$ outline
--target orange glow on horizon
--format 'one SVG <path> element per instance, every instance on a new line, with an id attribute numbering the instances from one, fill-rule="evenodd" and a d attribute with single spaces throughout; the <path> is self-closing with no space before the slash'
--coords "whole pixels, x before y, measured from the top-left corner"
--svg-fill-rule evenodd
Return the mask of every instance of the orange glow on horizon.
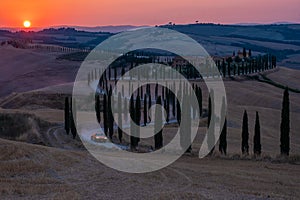
<path id="1" fill-rule="evenodd" d="M 29 19 L 34 23 L 34 27 L 45 27 L 61 25 L 97 26 L 110 25 L 154 25 L 165 24 L 169 22 L 180 23 L 195 23 L 196 20 L 200 22 L 227 23 L 244 23 L 248 22 L 263 23 L 268 23 L 282 21 L 300 22 L 299 14 L 299 0 L 288 0 L 284 1 L 278 0 L 267 0 L 263 1 L 259 0 L 217 0 L 213 1 L 207 0 L 187 0 L 183 1 L 165 0 L 143 0 L 142 2 L 139 0 L 76 0 L 44 0 L 40 1 L 32 0 L 1 0 L 0 15 L 0 27 L 20 27 L 21 22 L 25 19 Z"/>

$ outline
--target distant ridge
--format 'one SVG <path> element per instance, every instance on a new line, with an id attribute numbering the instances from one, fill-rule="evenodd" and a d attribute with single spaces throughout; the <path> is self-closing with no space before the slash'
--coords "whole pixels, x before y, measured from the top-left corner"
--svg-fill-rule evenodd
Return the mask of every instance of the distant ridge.
<path id="1" fill-rule="evenodd" d="M 146 27 L 150 27 L 148 26 L 138 26 L 126 25 L 123 25 L 119 26 L 99 26 L 93 27 L 75 26 L 70 26 L 78 30 L 90 32 L 105 32 L 116 33 L 130 30 L 138 28 Z"/>
<path id="2" fill-rule="evenodd" d="M 150 27 L 152 26 L 144 25 L 140 26 L 126 25 L 118 25 L 98 26 L 91 27 L 87 26 L 82 26 L 62 25 L 58 25 L 60 26 L 40 27 L 33 27 L 27 30 L 28 31 L 32 31 L 36 32 L 41 31 L 45 29 L 49 29 L 54 28 L 54 29 L 65 28 L 73 28 L 79 31 L 91 32 L 95 33 L 96 32 L 102 32 L 117 33 L 130 30 L 138 29 L 139 28 Z M 280 22 L 268 23 L 254 23 L 256 22 L 243 23 L 223 24 L 211 23 L 187 24 L 176 24 L 181 26 L 190 25 L 211 25 L 238 26 L 257 26 L 278 25 L 300 25 L 300 23 L 295 22 L 279 21 Z M 23 28 L 19 27 L 0 27 L 0 30 L 5 30 L 13 32 L 15 32 L 23 30 Z M 171 25 L 167 24 L 161 24 L 163 25 L 159 25 L 159 27 L 168 27 Z"/>
<path id="3" fill-rule="evenodd" d="M 102 32 L 117 33 L 134 29 L 145 27 L 150 27 L 148 26 L 135 26 L 129 25 L 111 26 L 97 26 L 93 27 L 79 26 L 72 26 L 62 25 L 60 26 L 53 26 L 50 28 L 73 28 L 79 31 L 92 32 Z"/>
<path id="4" fill-rule="evenodd" d="M 140 28 L 147 27 L 151 27 L 149 26 L 135 26 L 129 25 L 111 26 L 97 26 L 93 27 L 79 26 L 74 26 L 62 25 L 58 25 L 60 26 L 55 26 L 39 28 L 33 27 L 28 30 L 31 31 L 36 31 L 34 32 L 41 31 L 46 29 L 55 28 L 53 29 L 66 28 L 74 28 L 79 31 L 92 32 L 105 32 L 116 33 L 130 30 Z M 0 27 L 0 30 L 7 30 L 12 32 L 16 32 L 22 30 L 23 30 L 23 28 L 15 27 Z"/>
<path id="5" fill-rule="evenodd" d="M 264 24 L 256 23 L 237 23 L 232 25 L 246 26 L 251 26 L 262 25 Z"/>
<path id="6" fill-rule="evenodd" d="M 250 26 L 265 25 L 285 25 L 294 24 L 298 24 L 300 23 L 292 22 L 288 22 L 282 21 L 282 22 L 266 23 L 237 23 L 232 25 L 246 26 Z"/>

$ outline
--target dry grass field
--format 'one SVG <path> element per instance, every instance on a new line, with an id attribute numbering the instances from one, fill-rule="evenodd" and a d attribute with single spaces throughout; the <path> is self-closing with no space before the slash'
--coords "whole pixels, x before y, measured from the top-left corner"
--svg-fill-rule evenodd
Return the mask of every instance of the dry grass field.
<path id="1" fill-rule="evenodd" d="M 194 156 L 184 156 L 173 164 L 164 169 L 155 172 L 144 174 L 129 174 L 116 171 L 107 167 L 100 163 L 84 150 L 68 150 L 8 141 L 0 139 L 1 159 L 0 193 L 2 199 L 19 199 L 23 198 L 30 199 L 145 199 L 297 199 L 299 195 L 299 163 L 272 159 L 265 159 L 257 161 L 253 159 L 223 158 L 216 157 L 201 160 Z"/>

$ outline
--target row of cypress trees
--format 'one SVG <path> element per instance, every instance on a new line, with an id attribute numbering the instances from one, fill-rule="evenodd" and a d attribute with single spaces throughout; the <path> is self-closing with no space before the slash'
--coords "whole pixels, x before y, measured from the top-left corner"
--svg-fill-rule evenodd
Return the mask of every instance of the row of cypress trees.
<path id="1" fill-rule="evenodd" d="M 289 105 L 289 90 L 287 87 L 284 91 L 283 98 L 281 115 L 280 136 L 280 149 L 281 155 L 289 156 L 290 148 L 290 128 Z M 243 115 L 242 130 L 242 139 L 241 148 L 242 154 L 248 155 L 249 153 L 249 142 L 248 144 L 249 138 L 248 119 L 248 115 L 246 110 L 245 110 Z M 255 124 L 253 142 L 253 154 L 256 155 L 260 155 L 262 151 L 261 139 L 260 124 L 259 114 L 260 113 L 256 112 Z M 226 155 L 227 144 L 226 140 L 227 130 L 227 120 L 225 117 L 225 120 L 223 128 L 220 137 L 219 146 L 219 150 L 221 153 Z"/>
<path id="2" fill-rule="evenodd" d="M 289 155 L 290 147 L 290 138 L 289 134 L 290 130 L 289 105 L 289 90 L 287 87 L 284 92 L 282 106 L 280 132 L 280 147 L 282 155 Z M 103 95 L 103 108 L 104 132 L 112 139 L 114 132 L 114 124 L 113 111 L 109 109 L 113 101 L 113 96 L 110 88 L 108 95 Z M 77 134 L 76 125 L 75 127 L 76 112 L 73 114 L 72 103 L 72 98 L 65 97 L 65 129 L 67 134 L 72 133 L 73 138 L 75 138 Z M 176 105 L 176 119 L 180 125 L 182 120 L 186 120 L 182 124 L 188 124 L 192 116 L 189 109 L 185 106 L 190 106 L 189 97 L 188 93 L 183 93 L 183 102 L 182 109 L 177 98 Z M 131 96 L 129 110 L 130 116 L 135 124 L 140 125 L 141 119 L 141 100 L 138 92 L 135 100 Z M 243 114 L 242 131 L 242 139 L 241 148 L 242 154 L 249 155 L 249 142 L 248 115 L 246 109 Z M 159 130 L 162 125 L 162 112 L 157 108 L 155 111 L 155 117 L 156 121 L 154 122 L 155 130 L 158 134 L 154 136 L 155 149 L 160 149 L 163 145 L 163 139 L 162 130 Z M 258 112 L 256 112 L 255 127 L 253 141 L 253 151 L 254 155 L 260 155 L 262 151 L 261 144 L 260 121 Z M 122 127 L 122 113 L 125 118 L 128 111 L 126 108 L 127 103 L 125 98 L 124 108 L 122 110 L 122 99 L 120 91 L 118 97 L 118 108 L 118 138 L 121 144 L 123 136 Z M 221 133 L 219 141 L 219 151 L 223 154 L 227 155 L 227 119 L 225 116 L 225 121 Z M 151 95 L 147 96 L 147 92 L 144 95 L 144 104 L 143 109 L 144 125 L 147 124 L 149 116 L 147 111 L 151 106 Z M 208 125 L 213 124 L 215 118 L 213 115 L 214 111 L 212 107 L 213 92 L 210 92 L 208 103 Z M 182 127 L 181 132 L 181 142 L 183 148 L 185 146 L 185 142 L 189 141 L 190 135 L 190 126 Z M 130 130 L 137 134 L 130 137 L 131 148 L 135 150 L 140 140 L 138 136 L 139 134 L 139 129 L 135 127 L 135 130 Z M 100 96 L 96 95 L 95 104 L 96 116 L 99 124 L 101 120 L 100 107 Z M 199 103 L 200 98 L 202 102 L 202 95 L 200 87 L 195 86 L 196 95 Z M 208 144 L 214 144 L 214 134 L 209 134 Z M 158 96 L 155 104 L 163 105 L 162 97 Z M 225 99 L 223 99 L 222 106 L 222 113 L 225 113 Z M 211 148 L 210 156 L 214 150 L 214 145 Z M 189 147 L 187 151 L 191 151 L 191 147 Z M 171 98 L 167 97 L 165 101 Z M 149 100 L 147 106 L 147 99 Z M 185 113 L 181 113 L 182 110 Z M 181 115 L 184 117 L 181 119 Z"/>
<path id="3" fill-rule="evenodd" d="M 223 76 L 223 77 L 227 77 L 243 75 L 255 73 L 265 71 L 271 69 L 276 68 L 276 56 L 274 56 L 270 54 L 267 54 L 263 56 L 259 55 L 255 57 L 246 57 L 242 59 L 238 56 L 237 56 L 233 59 L 232 57 L 224 58 L 220 60 L 215 61 L 219 71 Z"/>
<path id="4" fill-rule="evenodd" d="M 102 69 L 97 70 L 95 69 L 91 71 L 88 75 L 88 85 L 91 81 L 103 78 L 110 81 L 113 80 L 116 82 L 120 76 L 122 77 L 125 73 L 125 66 L 127 66 L 127 63 L 122 63 L 121 67 L 119 67 L 119 63 L 122 59 L 130 63 L 129 70 L 140 64 L 150 63 L 158 63 L 167 65 L 171 66 L 186 78 L 191 79 L 203 78 L 196 69 L 191 64 L 187 62 L 183 65 L 175 65 L 169 60 L 164 62 L 154 57 L 146 59 L 139 57 L 134 54 L 130 56 L 126 54 L 119 59 L 115 61 L 117 63 L 112 63 L 106 70 Z M 227 77 L 243 75 L 265 71 L 271 69 L 276 68 L 276 63 L 277 59 L 275 55 L 269 54 L 254 56 L 253 57 L 250 49 L 248 55 L 242 58 L 238 55 L 231 56 L 226 58 L 214 60 L 219 71 L 223 77 Z M 157 80 L 158 73 L 163 79 L 170 78 L 178 78 L 172 71 L 168 73 L 161 67 L 161 72 L 157 73 L 152 73 L 152 79 Z M 205 74 L 209 76 L 212 75 L 213 77 L 215 73 L 210 66 L 202 66 L 206 72 Z M 137 75 L 139 80 L 142 74 L 146 76 L 149 81 L 149 72 L 141 72 L 139 71 Z M 131 80 L 133 75 L 131 71 L 129 73 Z M 243 53 L 244 55 L 246 51 L 244 47 Z M 121 72 L 118 72 L 118 68 L 121 68 Z"/>
<path id="5" fill-rule="evenodd" d="M 113 101 L 113 96 L 111 93 L 111 85 L 109 91 L 108 88 L 107 73 L 103 73 L 103 76 L 100 78 L 99 83 L 107 92 L 103 98 L 103 110 L 104 130 L 105 134 L 112 138 L 114 130 L 114 124 L 112 111 L 108 109 Z M 158 96 L 158 86 L 156 83 L 155 90 L 155 95 L 156 103 L 164 106 L 167 112 L 167 123 L 169 119 L 170 104 L 172 106 L 173 115 L 177 120 L 179 124 L 181 121 L 181 110 L 180 105 L 176 99 L 174 94 L 167 89 L 162 90 L 162 96 Z M 288 89 L 286 89 L 284 95 L 282 114 L 280 145 L 282 154 L 289 155 L 289 108 Z M 276 57 L 268 55 L 264 56 L 259 56 L 256 58 L 251 57 L 245 60 L 250 62 L 248 68 L 243 67 L 243 61 L 242 64 L 242 74 L 260 71 L 276 67 Z M 129 108 L 130 115 L 136 124 L 140 124 L 141 118 L 141 99 L 139 95 L 143 96 L 143 90 L 142 87 L 134 103 L 133 97 L 130 100 L 130 110 Z M 241 149 L 243 154 L 249 154 L 249 147 L 248 143 L 249 137 L 247 112 L 245 110 L 243 118 L 242 139 Z M 257 155 L 261 154 L 260 133 L 259 115 L 256 113 L 254 141 L 253 152 Z M 68 134 L 72 126 L 74 139 L 77 133 L 74 129 L 74 120 L 72 119 L 73 115 L 69 115 L 72 111 L 67 100 L 66 101 L 65 116 L 66 131 Z M 227 154 L 227 143 L 226 139 L 227 131 L 227 118 L 225 118 L 224 126 L 221 133 L 219 145 L 219 151 L 223 154 Z M 144 125 L 146 125 L 148 116 L 147 111 L 151 106 L 152 103 L 148 85 L 147 85 L 144 97 Z M 230 64 L 234 60 L 230 60 L 223 61 L 222 66 L 222 70 L 224 77 L 228 72 L 228 76 L 235 75 L 236 72 L 230 72 L 231 69 Z M 198 101 L 200 109 L 200 117 L 202 114 L 202 95 L 201 88 L 196 85 L 194 88 Z M 101 119 L 100 108 L 100 96 L 96 94 L 95 105 L 97 120 L 100 124 Z M 211 114 L 215 112 L 211 110 L 211 95 L 209 99 L 208 125 L 214 122 L 215 117 Z M 137 146 L 139 141 L 137 137 L 131 136 L 131 145 L 134 150 Z M 93 79 L 97 79 L 97 72 L 96 70 L 87 76 L 89 82 Z M 118 116 L 119 126 L 122 126 L 122 110 L 118 109 Z M 118 127 L 118 137 L 121 143 L 122 141 L 122 127 Z M 119 108 L 122 107 L 121 95 L 119 91 L 118 96 L 118 104 Z M 115 66 L 114 70 L 115 80 L 117 82 L 117 70 Z M 209 141 L 215 141 L 214 134 L 210 134 L 212 138 L 209 138 Z M 109 68 L 108 79 L 111 80 L 111 68 Z M 155 147 L 159 148 L 161 147 L 160 142 L 157 141 Z M 241 63 L 237 57 L 234 61 L 236 63 Z M 123 66 L 122 71 L 122 75 L 126 72 Z M 124 114 L 129 110 L 124 107 Z M 210 154 L 213 152 L 214 148 L 213 146 Z M 220 68 L 220 63 L 216 65 Z M 239 75 L 241 70 L 237 70 Z M 122 96 L 124 96 L 124 92 L 122 90 Z M 147 95 L 149 100 L 147 105 Z M 99 76 L 102 74 L 99 70 Z M 187 95 L 183 95 L 184 98 Z"/>
<path id="6" fill-rule="evenodd" d="M 248 155 L 249 153 L 249 146 L 248 142 L 249 138 L 248 121 L 248 118 L 247 111 L 245 110 L 243 115 L 242 132 L 242 142 L 241 147 L 242 153 Z M 261 139 L 260 130 L 260 126 L 259 115 L 257 111 L 256 113 L 255 126 L 254 132 L 253 143 L 253 151 L 254 155 L 260 155 L 261 153 L 261 144 L 260 137 Z"/>

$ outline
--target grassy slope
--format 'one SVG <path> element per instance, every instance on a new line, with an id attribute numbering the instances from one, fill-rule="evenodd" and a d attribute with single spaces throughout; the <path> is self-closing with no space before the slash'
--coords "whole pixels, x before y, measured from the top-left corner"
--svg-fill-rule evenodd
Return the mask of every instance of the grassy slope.
<path id="1" fill-rule="evenodd" d="M 9 46 L 5 46 L 0 48 L 0 53 L 1 57 L 0 62 L 0 67 L 1 75 L 0 82 L 1 86 L 0 93 L 0 97 L 3 97 L 13 92 L 23 92 L 44 87 L 51 85 L 70 82 L 74 81 L 78 69 L 81 63 L 76 62 L 64 61 L 60 61 L 56 60 L 57 53 L 42 52 L 33 50 L 16 49 Z"/>

